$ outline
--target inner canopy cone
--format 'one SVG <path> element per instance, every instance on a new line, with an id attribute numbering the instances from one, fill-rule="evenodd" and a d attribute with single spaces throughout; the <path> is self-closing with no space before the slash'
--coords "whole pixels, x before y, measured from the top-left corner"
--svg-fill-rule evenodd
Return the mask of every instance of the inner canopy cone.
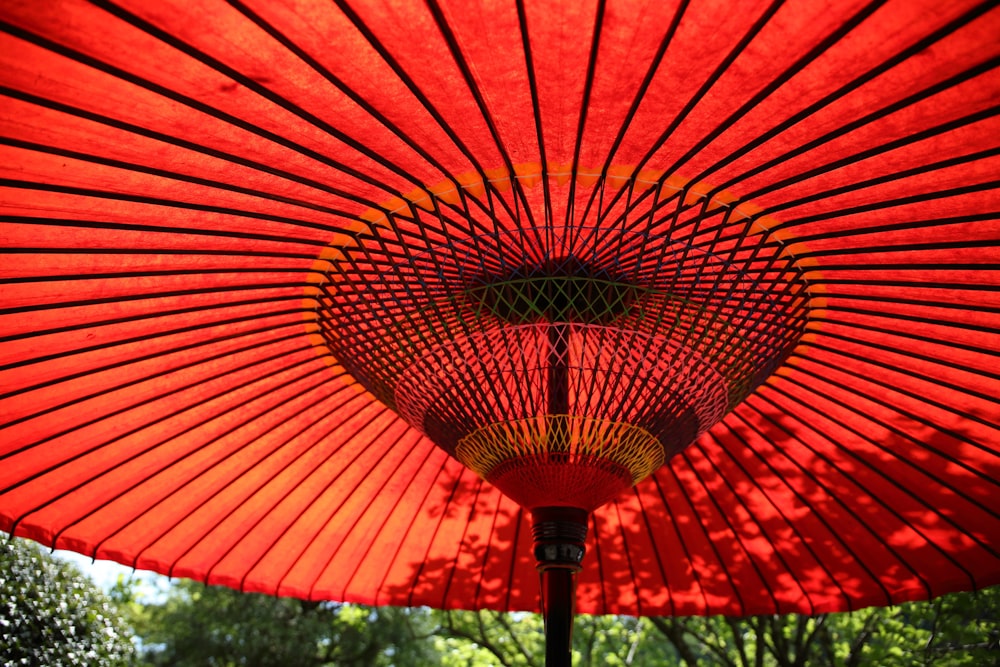
<path id="1" fill-rule="evenodd" d="M 572 507 L 589 512 L 647 476 L 718 421 L 775 370 L 799 339 L 804 323 L 804 284 L 792 260 L 772 238 L 723 207 L 687 203 L 667 191 L 626 188 L 612 193 L 601 180 L 590 189 L 552 184 L 546 189 L 491 191 L 476 199 L 466 192 L 422 209 L 412 205 L 329 250 L 319 310 L 323 337 L 335 357 L 369 390 L 437 444 L 528 509 Z M 563 217 L 567 223 L 558 227 L 538 223 Z"/>

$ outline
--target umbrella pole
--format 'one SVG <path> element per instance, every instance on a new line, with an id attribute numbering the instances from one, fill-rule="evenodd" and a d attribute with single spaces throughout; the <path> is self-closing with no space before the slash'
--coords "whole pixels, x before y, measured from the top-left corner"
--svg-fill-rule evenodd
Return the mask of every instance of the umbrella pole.
<path id="1" fill-rule="evenodd" d="M 534 546 L 534 553 L 540 574 L 542 610 L 546 639 L 546 667 L 570 667 L 572 659 L 572 633 L 575 608 L 576 576 L 580 569 L 585 550 L 584 544 L 587 531 L 588 513 L 580 509 L 568 507 L 545 507 L 532 510 Z"/>
<path id="2" fill-rule="evenodd" d="M 535 557 L 540 575 L 540 593 L 546 643 L 546 667 L 572 667 L 572 635 L 575 606 L 576 576 L 583 558 L 588 516 L 585 511 L 566 507 L 535 508 L 532 512 Z M 560 322 L 548 326 L 549 350 L 548 369 L 548 411 L 550 415 L 566 415 L 569 410 L 569 391 L 568 324 Z M 568 449 L 568 434 L 556 431 L 549 436 L 567 441 L 552 447 L 556 451 Z"/>

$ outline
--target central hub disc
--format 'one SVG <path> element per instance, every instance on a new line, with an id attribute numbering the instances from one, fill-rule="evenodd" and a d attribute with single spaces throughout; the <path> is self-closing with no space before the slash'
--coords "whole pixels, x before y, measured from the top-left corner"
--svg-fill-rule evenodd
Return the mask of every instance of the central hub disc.
<path id="1" fill-rule="evenodd" d="M 804 327 L 803 285 L 790 258 L 747 222 L 733 223 L 722 213 L 685 214 L 682 206 L 663 213 L 664 202 L 655 195 L 595 212 L 594 225 L 581 220 L 562 227 L 534 227 L 530 220 L 551 219 L 555 185 L 543 197 L 522 191 L 507 207 L 472 199 L 426 213 L 415 207 L 333 249 L 320 302 L 322 333 L 332 353 L 361 383 L 415 427 L 526 508 L 572 506 L 590 511 L 646 476 L 722 418 L 780 365 Z"/>

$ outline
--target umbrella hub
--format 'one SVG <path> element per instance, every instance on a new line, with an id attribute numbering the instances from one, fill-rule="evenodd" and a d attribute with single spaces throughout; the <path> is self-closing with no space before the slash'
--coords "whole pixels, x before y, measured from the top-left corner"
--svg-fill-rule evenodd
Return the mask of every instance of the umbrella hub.
<path id="1" fill-rule="evenodd" d="M 587 208 L 602 196 L 600 181 L 591 192 L 550 183 L 547 192 L 516 190 L 508 201 L 458 192 L 459 199 L 372 217 L 381 221 L 323 253 L 327 281 L 318 300 L 322 334 L 330 351 L 365 387 L 440 446 L 526 508 L 571 507 L 591 511 L 650 474 L 720 420 L 783 363 L 804 327 L 804 283 L 793 259 L 746 217 L 736 221 L 721 207 L 683 208 L 685 201 L 662 200 L 649 192 L 630 200 L 615 198 L 601 210 Z M 577 197 L 578 204 L 564 210 L 566 225 L 538 224 L 559 217 L 548 208 L 563 195 Z"/>

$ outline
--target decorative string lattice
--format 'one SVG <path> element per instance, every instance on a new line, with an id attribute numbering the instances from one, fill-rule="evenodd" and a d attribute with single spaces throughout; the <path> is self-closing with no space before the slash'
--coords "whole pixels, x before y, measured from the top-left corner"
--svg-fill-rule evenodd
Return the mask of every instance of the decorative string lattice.
<path id="1" fill-rule="evenodd" d="M 648 432 L 632 424 L 605 421 L 578 415 L 542 415 L 525 419 L 492 424 L 475 431 L 461 439 L 456 449 L 456 456 L 465 465 L 497 485 L 524 507 L 572 505 L 588 508 L 604 505 L 622 487 L 638 482 L 656 470 L 664 461 L 663 445 Z"/>

